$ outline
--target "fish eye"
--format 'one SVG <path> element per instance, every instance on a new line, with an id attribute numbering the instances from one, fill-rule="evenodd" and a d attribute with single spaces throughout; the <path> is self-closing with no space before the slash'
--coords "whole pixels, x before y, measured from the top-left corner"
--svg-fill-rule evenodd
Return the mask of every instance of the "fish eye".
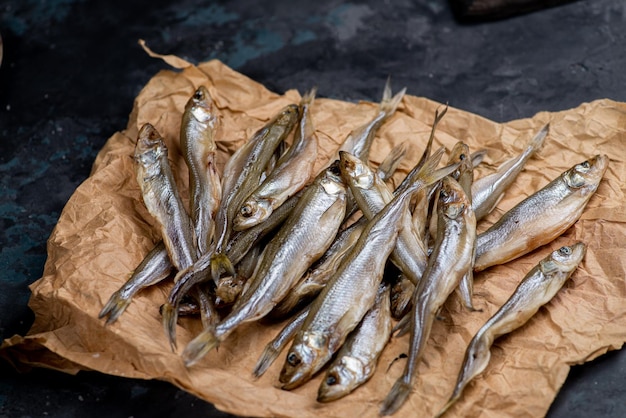
<path id="1" fill-rule="evenodd" d="M 567 246 L 563 246 L 558 250 L 561 255 L 570 255 L 572 252 L 571 248 Z"/>
<path id="2" fill-rule="evenodd" d="M 459 156 L 459 158 L 462 162 L 463 161 L 467 158 L 466 157 L 465 153 L 461 153 Z"/>
<path id="3" fill-rule="evenodd" d="M 242 216 L 248 218 L 252 216 L 253 214 L 253 209 L 251 205 L 249 204 L 244 204 L 246 205 L 242 206 L 241 211 L 240 211 Z"/>
<path id="4" fill-rule="evenodd" d="M 291 366 L 295 367 L 299 365 L 301 361 L 298 355 L 292 352 L 287 357 L 287 361 Z"/>
<path id="5" fill-rule="evenodd" d="M 328 169 L 330 173 L 336 176 L 340 176 L 341 174 L 339 164 L 332 164 Z"/>
<path id="6" fill-rule="evenodd" d="M 202 100 L 204 97 L 203 92 L 199 89 L 197 90 L 196 90 L 193 96 L 194 99 L 197 100 Z"/>
<path id="7" fill-rule="evenodd" d="M 326 379 L 326 384 L 330 386 L 334 385 L 338 383 L 337 377 L 331 374 Z"/>
<path id="8" fill-rule="evenodd" d="M 448 197 L 448 194 L 445 189 L 442 188 L 440 191 L 439 196 L 442 199 L 444 199 Z"/>

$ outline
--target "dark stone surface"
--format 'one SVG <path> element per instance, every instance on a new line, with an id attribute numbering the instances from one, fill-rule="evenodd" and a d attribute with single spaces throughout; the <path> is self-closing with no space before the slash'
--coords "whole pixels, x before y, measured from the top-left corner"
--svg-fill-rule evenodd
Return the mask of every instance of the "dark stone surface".
<path id="1" fill-rule="evenodd" d="M 348 100 L 378 100 L 386 77 L 391 74 L 395 89 L 407 86 L 409 94 L 424 96 L 501 122 L 531 116 L 540 111 L 559 111 L 603 97 L 626 102 L 626 6 L 622 0 L 579 1 L 500 21 L 467 25 L 456 22 L 446 2 L 431 0 L 341 2 L 332 0 L 259 2 L 248 0 L 224 2 L 193 0 L 170 1 L 4 0 L 0 5 L 0 31 L 5 45 L 0 79 L 0 338 L 26 333 L 34 317 L 27 306 L 28 286 L 41 276 L 46 255 L 45 243 L 74 188 L 87 178 L 96 153 L 113 133 L 124 128 L 135 97 L 150 77 L 167 65 L 145 55 L 136 42 L 141 37 L 157 52 L 175 54 L 196 63 L 216 57 L 278 93 L 293 87 L 303 91 L 317 84 L 320 96 Z M 185 416 L 225 416 L 210 405 L 163 382 L 130 380 L 94 373 L 70 376 L 42 369 L 20 375 L 0 361 L 0 417 L 54 416 L 59 417 L 108 416 L 122 417 Z M 626 417 L 626 352 L 611 352 L 584 366 L 574 366 L 548 417 Z"/>

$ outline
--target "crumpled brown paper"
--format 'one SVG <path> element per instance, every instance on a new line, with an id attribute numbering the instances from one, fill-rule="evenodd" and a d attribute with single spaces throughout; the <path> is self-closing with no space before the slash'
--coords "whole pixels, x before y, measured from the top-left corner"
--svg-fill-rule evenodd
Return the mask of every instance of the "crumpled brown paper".
<path id="1" fill-rule="evenodd" d="M 162 328 L 158 308 L 166 299 L 171 282 L 141 292 L 118 321 L 109 327 L 96 317 L 112 293 L 119 288 L 160 237 L 140 198 L 131 158 L 138 129 L 144 122 L 152 122 L 167 140 L 171 159 L 182 190 L 186 193 L 187 172 L 177 144 L 183 106 L 198 85 L 206 85 L 222 113 L 222 130 L 219 136 L 220 163 L 284 105 L 299 101 L 299 93 L 291 90 L 280 96 L 215 60 L 195 66 L 173 56 L 163 58 L 183 71 L 160 71 L 138 95 L 126 130 L 113 134 L 97 157 L 90 177 L 77 189 L 65 207 L 48 243 L 48 256 L 43 277 L 32 285 L 31 307 L 36 314 L 36 321 L 26 337 L 16 336 L 5 341 L 1 353 L 17 365 L 43 366 L 74 373 L 80 370 L 94 370 L 114 375 L 167 381 L 231 413 L 249 416 L 338 417 L 347 416 L 373 417 L 378 415 L 379 405 L 404 367 L 404 359 L 394 360 L 408 349 L 407 337 L 392 340 L 387 347 L 370 382 L 342 400 L 327 404 L 315 403 L 321 376 L 291 392 L 279 390 L 277 378 L 285 354 L 256 382 L 250 374 L 264 346 L 283 325 L 251 324 L 241 327 L 196 366 L 186 369 L 178 353 L 172 353 Z M 626 339 L 626 293 L 624 277 L 626 255 L 625 154 L 626 104 L 602 99 L 571 110 L 553 113 L 543 112 L 532 118 L 500 124 L 451 107 L 439 127 L 434 145 L 450 149 L 457 140 L 465 140 L 473 151 L 484 147 L 489 153 L 477 173 L 480 177 L 523 149 L 526 143 L 547 121 L 551 130 L 543 148 L 529 163 L 496 209 L 480 227 L 481 231 L 519 201 L 546 184 L 564 170 L 594 154 L 606 153 L 611 159 L 606 176 L 578 222 L 556 241 L 506 265 L 494 267 L 475 276 L 475 305 L 484 311 L 467 313 L 453 294 L 442 313 L 446 320 L 435 323 L 413 393 L 397 416 L 428 416 L 437 412 L 450 395 L 468 342 L 479 327 L 507 299 L 526 272 L 552 250 L 579 239 L 589 244 L 584 262 L 557 296 L 522 328 L 495 342 L 490 366 L 465 391 L 463 398 L 450 410 L 450 416 L 490 416 L 535 417 L 544 415 L 567 375 L 570 365 L 584 363 L 610 350 L 619 349 Z M 382 127 L 370 155 L 377 164 L 395 144 L 408 140 L 409 152 L 394 180 L 399 180 L 418 159 L 427 140 L 435 111 L 441 104 L 422 98 L 406 95 L 396 114 Z M 315 101 L 312 112 L 322 149 L 318 167 L 350 131 L 376 113 L 377 103 L 351 103 L 321 98 Z M 197 319 L 181 319 L 177 331 L 180 350 L 200 331 Z"/>

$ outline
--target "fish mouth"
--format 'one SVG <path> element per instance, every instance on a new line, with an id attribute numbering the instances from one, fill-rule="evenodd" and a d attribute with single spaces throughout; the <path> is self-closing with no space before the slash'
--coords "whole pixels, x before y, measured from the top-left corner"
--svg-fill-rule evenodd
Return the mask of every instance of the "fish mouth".
<path id="1" fill-rule="evenodd" d="M 604 154 L 596 155 L 589 160 L 592 169 L 589 171 L 597 176 L 603 176 L 605 172 L 608 167 L 609 158 Z"/>
<path id="2" fill-rule="evenodd" d="M 301 367 L 296 370 L 292 370 L 293 374 L 286 372 L 284 368 L 280 376 L 279 380 L 282 385 L 281 388 L 284 390 L 291 390 L 296 388 L 308 381 L 312 374 L 312 369 L 309 367 Z"/>
<path id="3" fill-rule="evenodd" d="M 348 369 L 342 365 L 331 368 L 327 373 L 319 388 L 317 399 L 318 402 L 330 402 L 342 398 L 351 392 L 355 386 L 356 376 Z"/>

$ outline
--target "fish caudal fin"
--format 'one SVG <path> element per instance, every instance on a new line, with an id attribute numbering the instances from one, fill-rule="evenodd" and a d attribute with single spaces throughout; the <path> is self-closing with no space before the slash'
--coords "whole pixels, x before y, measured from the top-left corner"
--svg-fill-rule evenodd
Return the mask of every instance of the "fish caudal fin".
<path id="1" fill-rule="evenodd" d="M 190 342 L 182 353 L 182 357 L 186 367 L 189 367 L 195 364 L 213 349 L 217 347 L 220 341 L 215 334 L 215 328 L 210 328 L 203 331 Z"/>
<path id="2" fill-rule="evenodd" d="M 273 363 L 280 353 L 270 342 L 265 348 L 258 360 L 252 374 L 254 378 L 260 378 L 265 372 Z"/>
<path id="3" fill-rule="evenodd" d="M 382 99 L 380 103 L 380 111 L 385 113 L 385 118 L 390 117 L 396 110 L 399 104 L 404 96 L 406 92 L 406 87 L 399 91 L 396 95 L 392 96 L 392 92 L 391 88 L 390 77 L 386 81 Z"/>
<path id="4" fill-rule="evenodd" d="M 161 307 L 160 312 L 161 310 L 162 319 L 164 330 L 170 344 L 170 346 L 173 352 L 176 352 L 177 345 L 176 342 L 176 326 L 178 315 L 178 309 L 172 304 L 166 301 Z"/>
<path id="5" fill-rule="evenodd" d="M 391 390 L 383 402 L 380 410 L 380 414 L 384 416 L 393 414 L 405 403 L 408 398 L 410 394 L 412 385 L 404 380 L 402 375 L 395 383 Z"/>
<path id="6" fill-rule="evenodd" d="M 445 414 L 448 410 L 460 397 L 460 392 L 459 394 L 453 395 L 447 402 L 439 412 L 435 416 L 435 418 L 439 418 Z"/>
<path id="7" fill-rule="evenodd" d="M 529 144 L 529 148 L 531 153 L 535 152 L 542 147 L 545 140 L 549 132 L 549 126 L 550 124 L 548 123 L 533 137 Z"/>
<path id="8" fill-rule="evenodd" d="M 210 265 L 212 278 L 217 285 L 220 276 L 223 271 L 232 276 L 236 274 L 235 270 L 230 260 L 226 254 L 222 253 L 215 253 L 211 258 Z"/>
<path id="9" fill-rule="evenodd" d="M 317 91 L 317 87 L 313 87 L 301 97 L 301 105 L 311 105 L 313 102 L 316 96 Z"/>
<path id="10" fill-rule="evenodd" d="M 116 321 L 130 304 L 130 298 L 124 298 L 118 290 L 117 292 L 113 293 L 109 300 L 105 305 L 99 314 L 98 318 L 100 319 L 108 316 L 104 325 L 108 325 Z"/>

